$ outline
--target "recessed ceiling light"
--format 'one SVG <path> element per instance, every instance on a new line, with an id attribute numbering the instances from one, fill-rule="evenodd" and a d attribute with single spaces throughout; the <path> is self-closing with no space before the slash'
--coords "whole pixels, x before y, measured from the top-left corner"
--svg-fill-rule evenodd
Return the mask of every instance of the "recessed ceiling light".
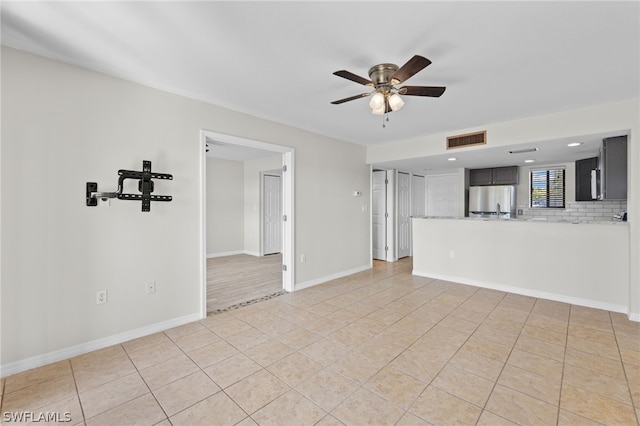
<path id="1" fill-rule="evenodd" d="M 532 159 L 528 159 L 523 161 L 526 163 L 532 163 L 536 161 Z"/>
<path id="2" fill-rule="evenodd" d="M 571 147 L 575 147 L 580 145 L 583 143 L 575 142 L 574 143 L 570 143 L 566 146 Z"/>
<path id="3" fill-rule="evenodd" d="M 448 161 L 455 161 L 458 159 L 454 157 L 450 157 L 449 159 L 448 157 Z"/>

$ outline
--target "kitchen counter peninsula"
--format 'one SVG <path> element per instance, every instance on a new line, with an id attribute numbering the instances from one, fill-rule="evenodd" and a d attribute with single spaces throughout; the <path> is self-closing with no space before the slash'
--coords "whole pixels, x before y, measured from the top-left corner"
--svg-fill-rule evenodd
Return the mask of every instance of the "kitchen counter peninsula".
<path id="1" fill-rule="evenodd" d="M 490 218 L 484 217 L 453 217 L 431 216 L 413 216 L 412 219 L 429 219 L 452 220 L 490 221 L 499 222 L 525 222 L 548 223 L 558 223 L 581 224 L 627 225 L 626 221 L 617 220 L 599 221 L 575 220 L 544 218 L 537 217 L 533 218 L 524 218 L 520 217 L 514 218 L 500 218 L 494 217 Z"/>
<path id="2" fill-rule="evenodd" d="M 626 313 L 628 305 L 629 289 L 629 229 L 626 222 L 579 222 L 527 219 L 459 218 L 416 217 L 412 219 L 413 239 L 413 274 L 552 300 Z"/>

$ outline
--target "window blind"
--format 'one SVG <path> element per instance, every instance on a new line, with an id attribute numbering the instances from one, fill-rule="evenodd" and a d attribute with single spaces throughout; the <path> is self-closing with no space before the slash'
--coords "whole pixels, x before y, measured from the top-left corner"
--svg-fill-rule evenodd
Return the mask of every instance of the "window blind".
<path id="1" fill-rule="evenodd" d="M 565 170 L 562 168 L 554 168 L 552 169 L 544 169 L 532 170 L 530 173 L 530 207 L 535 208 L 565 208 Z"/>

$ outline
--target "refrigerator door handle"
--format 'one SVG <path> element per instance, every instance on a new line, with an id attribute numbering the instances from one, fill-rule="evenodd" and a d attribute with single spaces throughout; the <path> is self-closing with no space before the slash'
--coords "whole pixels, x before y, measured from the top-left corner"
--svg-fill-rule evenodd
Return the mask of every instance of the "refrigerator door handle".
<path id="1" fill-rule="evenodd" d="M 595 169 L 591 171 L 591 197 L 594 201 L 598 198 L 597 183 L 597 170 Z"/>

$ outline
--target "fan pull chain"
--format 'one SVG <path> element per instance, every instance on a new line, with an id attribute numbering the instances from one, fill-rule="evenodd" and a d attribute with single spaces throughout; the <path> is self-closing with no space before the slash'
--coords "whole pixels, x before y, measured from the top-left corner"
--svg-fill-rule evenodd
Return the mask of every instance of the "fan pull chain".
<path id="1" fill-rule="evenodd" d="M 385 121 L 388 122 L 390 121 L 388 117 L 388 113 L 384 113 L 386 114 L 383 114 L 382 118 L 383 118 L 382 128 L 386 128 Z"/>

